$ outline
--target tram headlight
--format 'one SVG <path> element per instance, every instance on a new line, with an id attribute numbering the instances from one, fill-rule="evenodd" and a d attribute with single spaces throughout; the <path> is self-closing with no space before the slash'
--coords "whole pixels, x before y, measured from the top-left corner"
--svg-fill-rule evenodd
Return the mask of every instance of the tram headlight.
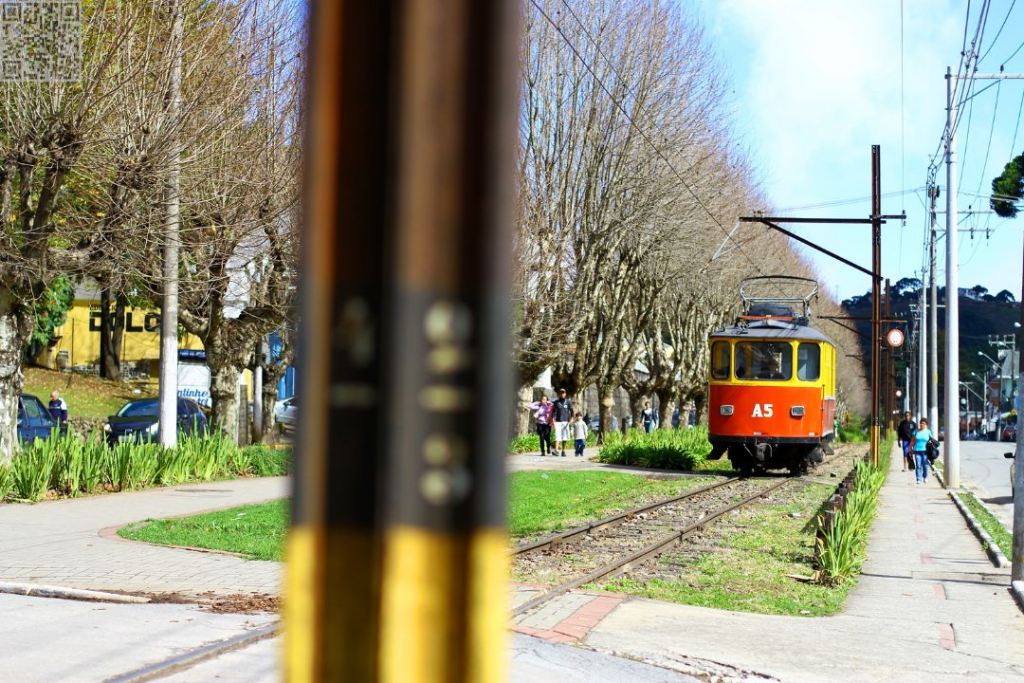
<path id="1" fill-rule="evenodd" d="M 733 415 L 734 411 L 734 407 L 731 405 L 720 405 L 720 414 L 724 416 L 729 416 Z"/>
<path id="2" fill-rule="evenodd" d="M 790 412 L 791 416 L 797 418 L 803 417 L 805 413 L 805 409 L 804 406 L 792 406 Z"/>

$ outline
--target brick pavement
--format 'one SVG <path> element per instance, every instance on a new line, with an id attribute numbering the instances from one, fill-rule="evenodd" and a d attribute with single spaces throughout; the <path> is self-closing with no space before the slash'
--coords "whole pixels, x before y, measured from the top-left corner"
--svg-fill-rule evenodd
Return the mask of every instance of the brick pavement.
<path id="1" fill-rule="evenodd" d="M 204 553 L 125 541 L 110 533 L 99 532 L 146 519 L 179 516 L 282 498 L 289 495 L 289 479 L 281 477 L 207 482 L 133 492 L 45 502 L 34 505 L 20 504 L 0 504 L 0 580 L 14 581 L 103 590 L 170 592 L 194 594 L 210 591 L 219 594 L 253 592 L 277 594 L 280 588 L 281 564 L 276 562 L 246 560 L 228 555 Z"/>

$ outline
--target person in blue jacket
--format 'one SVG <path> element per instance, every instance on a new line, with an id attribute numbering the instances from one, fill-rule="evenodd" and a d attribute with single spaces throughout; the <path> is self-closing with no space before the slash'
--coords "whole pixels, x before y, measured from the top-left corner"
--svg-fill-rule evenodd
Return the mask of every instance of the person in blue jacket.
<path id="1" fill-rule="evenodd" d="M 930 464 L 927 455 L 927 449 L 929 441 L 935 437 L 928 427 L 928 421 L 922 417 L 919 423 L 919 427 L 913 437 L 913 446 L 915 466 L 915 474 L 917 483 L 919 484 L 927 482 L 928 469 Z"/>

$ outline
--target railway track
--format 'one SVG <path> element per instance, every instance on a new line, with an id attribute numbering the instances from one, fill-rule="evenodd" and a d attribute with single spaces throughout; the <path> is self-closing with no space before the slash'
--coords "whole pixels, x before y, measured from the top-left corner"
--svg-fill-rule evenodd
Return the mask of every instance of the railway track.
<path id="1" fill-rule="evenodd" d="M 518 573 L 545 578 L 571 576 L 513 609 L 513 616 L 523 614 L 564 593 L 592 582 L 622 574 L 666 551 L 712 522 L 778 490 L 790 482 L 801 478 L 747 478 L 732 477 L 667 499 L 613 515 L 519 546 L 511 552 Z M 818 466 L 829 466 L 849 453 L 838 453 Z"/>

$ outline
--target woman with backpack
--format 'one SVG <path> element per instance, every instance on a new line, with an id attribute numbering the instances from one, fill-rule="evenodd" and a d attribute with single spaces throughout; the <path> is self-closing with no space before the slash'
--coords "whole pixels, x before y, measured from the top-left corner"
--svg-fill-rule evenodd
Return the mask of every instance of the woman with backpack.
<path id="1" fill-rule="evenodd" d="M 919 428 L 914 434 L 913 443 L 916 483 L 921 484 L 927 482 L 928 469 L 930 462 L 928 457 L 929 443 L 934 439 L 934 435 L 928 427 L 928 423 L 927 419 L 922 418 L 919 423 Z"/>

